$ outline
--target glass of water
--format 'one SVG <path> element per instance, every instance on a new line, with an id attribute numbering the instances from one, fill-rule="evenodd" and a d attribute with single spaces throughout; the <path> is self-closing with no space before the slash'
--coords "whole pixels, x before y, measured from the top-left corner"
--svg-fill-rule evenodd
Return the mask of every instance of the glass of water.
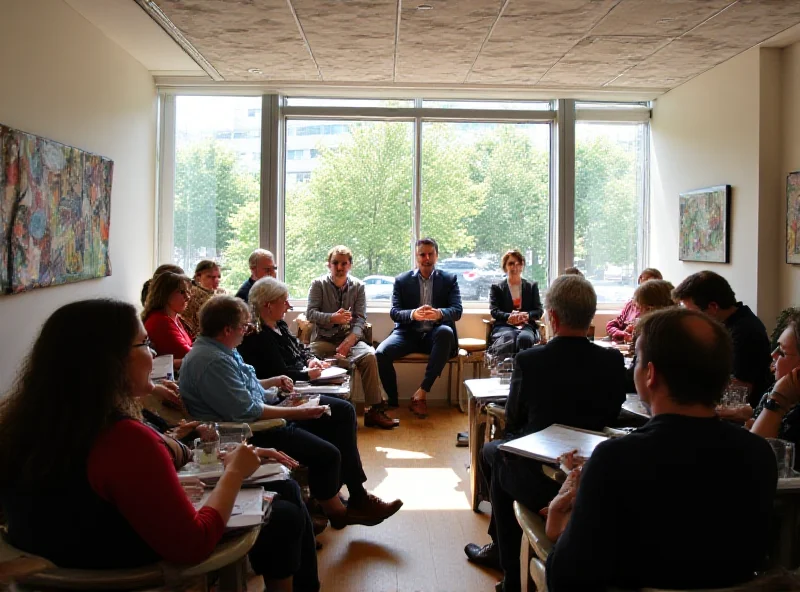
<path id="1" fill-rule="evenodd" d="M 769 438 L 767 440 L 775 453 L 778 470 L 778 477 L 781 478 L 793 476 L 793 471 L 795 456 L 795 447 L 794 443 L 785 440 Z"/>
<path id="2" fill-rule="evenodd" d="M 513 358 L 507 357 L 498 364 L 498 372 L 500 379 L 500 384 L 510 384 L 510 381 L 513 370 Z"/>

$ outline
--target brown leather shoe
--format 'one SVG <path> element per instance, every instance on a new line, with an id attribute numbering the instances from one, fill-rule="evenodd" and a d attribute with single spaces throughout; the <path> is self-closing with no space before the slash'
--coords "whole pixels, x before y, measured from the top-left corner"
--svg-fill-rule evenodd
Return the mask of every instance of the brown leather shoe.
<path id="1" fill-rule="evenodd" d="M 347 513 L 348 519 L 352 520 L 357 524 L 363 524 L 377 520 L 382 521 L 396 513 L 402 507 L 403 503 L 401 500 L 397 499 L 391 502 L 385 502 L 376 496 L 369 493 L 365 499 L 353 503 L 352 499 L 348 505 Z"/>
<path id="2" fill-rule="evenodd" d="M 422 399 L 413 398 L 410 400 L 409 407 L 410 411 L 419 418 L 423 419 L 428 417 L 428 412 L 426 400 Z"/>
<path id="3" fill-rule="evenodd" d="M 370 408 L 364 415 L 364 427 L 377 427 L 383 429 L 390 430 L 399 425 L 399 419 L 396 424 L 395 421 L 386 414 L 382 406 L 377 406 L 377 405 Z"/>

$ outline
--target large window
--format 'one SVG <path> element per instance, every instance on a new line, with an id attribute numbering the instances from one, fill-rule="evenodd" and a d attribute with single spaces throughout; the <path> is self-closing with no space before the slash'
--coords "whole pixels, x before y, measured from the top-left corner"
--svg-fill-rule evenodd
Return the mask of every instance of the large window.
<path id="1" fill-rule="evenodd" d="M 409 267 L 409 245 L 412 238 L 413 126 L 411 122 L 335 121 L 315 121 L 289 120 L 286 127 L 285 244 L 285 278 L 292 298 L 306 299 L 311 280 L 326 272 L 326 256 L 332 245 L 345 244 L 354 251 L 352 274 L 366 281 L 368 287 L 389 280 Z M 370 298 L 384 298 L 386 291 L 370 287 Z M 288 159 L 289 154 L 303 153 L 303 159 Z"/>
<path id="2" fill-rule="evenodd" d="M 546 123 L 532 124 L 509 124 L 469 122 L 423 123 L 422 142 L 421 236 L 433 236 L 440 244 L 439 268 L 457 274 L 463 301 L 488 300 L 491 285 L 504 278 L 499 262 L 508 249 L 519 249 L 525 256 L 527 263 L 524 275 L 545 287 L 547 277 L 550 186 L 550 125 Z"/>
<path id="3" fill-rule="evenodd" d="M 191 276 L 198 261 L 209 258 L 218 261 L 223 269 L 223 286 L 234 291 L 249 275 L 247 260 L 249 253 L 258 246 L 258 230 L 260 210 L 261 124 L 261 97 L 213 97 L 179 96 L 175 102 L 175 138 L 172 261 L 180 266 Z"/>
<path id="4" fill-rule="evenodd" d="M 639 260 L 641 210 L 645 191 L 645 155 L 647 125 L 642 123 L 594 123 L 578 121 L 575 128 L 576 145 L 575 168 L 575 230 L 574 263 L 594 284 L 599 303 L 619 303 L 630 299 L 635 288 L 638 274 L 643 266 Z"/>
<path id="5" fill-rule="evenodd" d="M 247 257 L 258 246 L 275 250 L 281 278 L 289 284 L 292 299 L 305 300 L 311 280 L 326 272 L 326 253 L 338 243 L 354 249 L 353 274 L 366 282 L 368 298 L 376 304 L 390 299 L 394 276 L 414 266 L 414 240 L 431 235 L 440 243 L 439 267 L 457 274 L 465 302 L 484 307 L 492 284 L 502 279 L 501 257 L 508 249 L 519 249 L 526 257 L 525 277 L 538 282 L 544 294 L 550 280 L 568 266 L 578 266 L 595 286 L 600 306 L 615 307 L 631 297 L 639 271 L 646 266 L 649 105 L 640 103 L 596 103 L 571 101 L 508 101 L 281 97 L 211 97 L 162 95 L 164 130 L 175 128 L 174 150 L 162 153 L 161 214 L 159 262 L 174 261 L 190 273 L 199 259 L 210 258 L 222 263 L 224 287 L 235 290 L 248 276 Z M 261 187 L 261 169 L 281 175 Z M 269 151 L 261 157 L 262 133 Z"/>

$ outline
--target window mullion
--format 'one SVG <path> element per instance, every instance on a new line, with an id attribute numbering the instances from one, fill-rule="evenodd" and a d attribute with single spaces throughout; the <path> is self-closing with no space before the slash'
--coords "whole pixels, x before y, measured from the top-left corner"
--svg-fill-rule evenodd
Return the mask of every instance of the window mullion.
<path id="1" fill-rule="evenodd" d="M 412 185 L 412 234 L 410 248 L 410 257 L 412 268 L 415 266 L 415 251 L 414 246 L 416 242 L 420 237 L 421 215 L 422 162 L 422 118 L 418 116 L 414 120 L 414 154 L 413 161 L 414 171 Z M 422 99 L 417 99 L 415 102 L 417 107 L 421 107 Z"/>

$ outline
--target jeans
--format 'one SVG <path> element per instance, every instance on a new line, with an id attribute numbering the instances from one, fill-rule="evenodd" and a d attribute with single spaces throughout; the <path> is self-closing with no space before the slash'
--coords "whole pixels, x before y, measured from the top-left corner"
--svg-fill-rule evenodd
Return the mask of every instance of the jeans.
<path id="1" fill-rule="evenodd" d="M 448 325 L 439 325 L 427 332 L 420 332 L 412 330 L 399 332 L 395 330 L 390 336 L 379 345 L 376 354 L 381 381 L 388 397 L 389 401 L 396 404 L 398 400 L 397 378 L 393 363 L 397 359 L 411 353 L 421 353 L 428 354 L 429 358 L 421 388 L 429 393 L 435 381 L 441 374 L 455 346 L 454 332 Z"/>

